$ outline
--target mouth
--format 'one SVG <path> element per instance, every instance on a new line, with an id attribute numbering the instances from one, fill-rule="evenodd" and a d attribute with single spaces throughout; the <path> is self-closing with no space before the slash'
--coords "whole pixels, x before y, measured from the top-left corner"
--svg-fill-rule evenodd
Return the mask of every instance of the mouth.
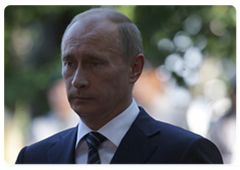
<path id="1" fill-rule="evenodd" d="M 91 98 L 85 97 L 73 97 L 73 100 L 77 102 L 82 102 L 80 103 L 84 102 L 87 102 L 91 100 Z"/>

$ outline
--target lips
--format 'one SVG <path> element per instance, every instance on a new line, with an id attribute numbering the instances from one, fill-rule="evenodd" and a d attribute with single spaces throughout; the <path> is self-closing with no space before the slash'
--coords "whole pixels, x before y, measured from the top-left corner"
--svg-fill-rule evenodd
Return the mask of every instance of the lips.
<path id="1" fill-rule="evenodd" d="M 68 91 L 68 98 L 70 102 L 79 102 L 77 103 L 82 102 L 87 102 L 93 99 L 94 98 L 93 95 L 89 94 L 84 94 L 83 92 L 77 91 L 73 89 L 72 89 Z"/>
<path id="2" fill-rule="evenodd" d="M 81 97 L 75 96 L 77 97 L 73 97 L 72 99 L 77 102 L 87 102 L 91 100 L 91 98 L 85 97 Z"/>

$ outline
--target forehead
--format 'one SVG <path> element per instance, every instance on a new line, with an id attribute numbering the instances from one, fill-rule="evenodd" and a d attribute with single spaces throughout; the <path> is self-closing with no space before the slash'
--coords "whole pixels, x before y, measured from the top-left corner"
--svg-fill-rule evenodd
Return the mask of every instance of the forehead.
<path id="1" fill-rule="evenodd" d="M 85 19 L 77 21 L 67 30 L 63 38 L 62 43 L 62 54 L 68 47 L 80 46 L 84 44 L 88 44 L 90 43 L 98 46 L 107 47 L 111 47 L 115 44 L 117 43 L 118 35 L 118 30 L 117 25 L 109 21 L 105 20 L 97 20 L 97 18 L 93 18 L 95 19 L 89 19 L 87 20 Z"/>
<path id="2" fill-rule="evenodd" d="M 95 15 L 86 16 L 82 17 L 77 17 L 79 18 L 75 19 L 73 23 L 67 31 L 66 29 L 66 32 L 64 36 L 65 39 L 72 38 L 78 38 L 93 37 L 97 35 L 99 36 L 101 35 L 102 36 L 112 34 L 118 34 L 118 29 L 117 24 L 110 21 L 105 17 L 101 15 L 99 15 L 99 16 L 95 14 Z"/>

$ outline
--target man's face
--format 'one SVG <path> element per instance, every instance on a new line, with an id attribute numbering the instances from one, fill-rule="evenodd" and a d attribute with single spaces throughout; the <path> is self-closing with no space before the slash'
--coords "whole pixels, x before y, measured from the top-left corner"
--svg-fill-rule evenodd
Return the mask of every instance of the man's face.
<path id="1" fill-rule="evenodd" d="M 62 51 L 62 73 L 66 86 L 69 101 L 72 108 L 81 118 L 88 119 L 103 119 L 114 112 L 123 111 L 127 101 L 129 104 L 129 97 L 131 100 L 131 86 L 129 82 L 129 76 L 130 64 L 128 65 L 123 59 L 122 53 L 118 49 L 116 45 L 116 36 L 112 36 L 117 34 L 117 26 L 108 22 L 100 22 L 96 23 L 90 22 L 77 22 L 70 27 L 63 41 L 64 45 Z"/>

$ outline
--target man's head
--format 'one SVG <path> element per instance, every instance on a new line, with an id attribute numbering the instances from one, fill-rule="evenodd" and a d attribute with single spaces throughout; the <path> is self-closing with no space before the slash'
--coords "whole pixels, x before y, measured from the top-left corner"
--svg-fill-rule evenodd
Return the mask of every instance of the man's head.
<path id="1" fill-rule="evenodd" d="M 140 32 L 136 26 L 128 17 L 121 13 L 117 11 L 112 10 L 103 8 L 94 8 L 79 14 L 75 16 L 71 22 L 68 26 L 64 33 L 61 46 L 62 51 L 64 47 L 64 43 L 65 35 L 69 28 L 75 23 L 79 21 L 84 19 L 88 20 L 91 18 L 97 20 L 101 18 L 113 23 L 116 24 L 117 28 L 117 32 L 118 36 L 116 37 L 118 42 L 117 43 L 119 50 L 124 54 L 122 55 L 128 59 L 129 59 L 133 56 L 134 56 L 140 53 L 143 53 L 142 40 Z"/>
<path id="2" fill-rule="evenodd" d="M 63 36 L 61 49 L 62 53 L 62 73 L 67 89 L 68 99 L 72 108 L 81 118 L 85 123 L 93 129 L 98 129 L 120 113 L 131 103 L 133 85 L 139 77 L 142 71 L 144 63 L 144 57 L 142 53 L 142 45 L 140 33 L 135 25 L 131 21 L 131 20 L 121 13 L 107 9 L 92 9 L 76 16 L 68 26 Z"/>

